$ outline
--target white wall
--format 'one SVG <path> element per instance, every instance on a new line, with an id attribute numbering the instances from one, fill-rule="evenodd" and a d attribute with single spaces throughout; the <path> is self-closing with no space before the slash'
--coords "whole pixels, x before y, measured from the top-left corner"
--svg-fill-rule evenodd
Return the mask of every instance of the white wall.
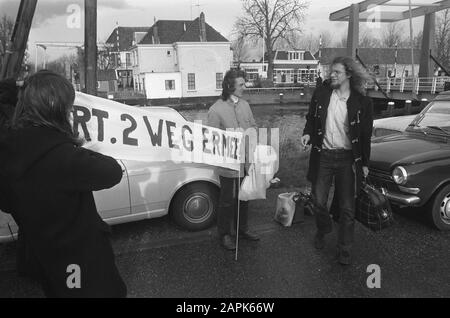
<path id="1" fill-rule="evenodd" d="M 178 72 L 176 53 L 172 45 L 154 45 L 150 46 L 137 46 L 138 54 L 138 64 L 136 68 L 137 74 L 154 72 L 155 73 L 174 72 Z M 170 51 L 170 55 L 166 54 Z"/>
<path id="2" fill-rule="evenodd" d="M 145 87 L 146 95 L 148 99 L 166 98 L 182 98 L 181 75 L 179 72 L 173 72 L 169 73 L 144 73 L 145 83 Z M 175 90 L 166 90 L 165 81 L 168 80 L 175 80 Z"/>
<path id="3" fill-rule="evenodd" d="M 232 54 L 230 54 L 230 43 L 210 43 L 200 42 L 198 43 L 176 43 L 175 47 L 177 51 L 179 70 L 181 74 L 182 86 L 182 91 L 183 97 L 212 96 L 220 96 L 222 89 L 216 89 L 216 73 L 221 73 L 224 75 L 230 68 L 232 60 Z M 196 82 L 194 91 L 188 91 L 188 73 L 194 73 Z"/>

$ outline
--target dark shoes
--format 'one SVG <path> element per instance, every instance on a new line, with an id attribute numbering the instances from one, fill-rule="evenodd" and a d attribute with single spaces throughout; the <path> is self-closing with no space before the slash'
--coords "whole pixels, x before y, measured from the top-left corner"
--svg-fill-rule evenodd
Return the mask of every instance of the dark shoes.
<path id="1" fill-rule="evenodd" d="M 325 245 L 324 235 L 317 232 L 314 238 L 314 247 L 319 250 L 323 249 Z"/>
<path id="2" fill-rule="evenodd" d="M 260 240 L 259 236 L 248 231 L 244 231 L 246 232 L 241 232 L 239 233 L 239 237 L 250 241 L 258 241 Z"/>
<path id="3" fill-rule="evenodd" d="M 221 244 L 226 250 L 230 250 L 231 251 L 236 249 L 236 242 L 234 238 L 232 236 L 228 235 L 223 235 L 221 239 Z"/>
<path id="4" fill-rule="evenodd" d="M 350 265 L 351 263 L 351 254 L 347 251 L 340 251 L 339 254 L 338 258 L 338 262 L 343 265 Z"/>

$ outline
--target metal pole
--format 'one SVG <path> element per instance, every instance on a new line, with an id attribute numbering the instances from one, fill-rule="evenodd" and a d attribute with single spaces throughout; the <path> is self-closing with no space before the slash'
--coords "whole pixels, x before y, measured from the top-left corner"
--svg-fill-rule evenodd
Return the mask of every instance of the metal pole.
<path id="1" fill-rule="evenodd" d="M 409 0 L 409 13 L 410 31 L 410 37 L 411 55 L 411 61 L 412 71 L 412 75 L 413 79 L 415 77 L 414 62 L 414 53 L 413 36 L 413 32 L 412 15 L 411 0 Z"/>
<path id="2" fill-rule="evenodd" d="M 85 0 L 85 79 L 86 93 L 92 95 L 97 95 L 97 0 Z"/>

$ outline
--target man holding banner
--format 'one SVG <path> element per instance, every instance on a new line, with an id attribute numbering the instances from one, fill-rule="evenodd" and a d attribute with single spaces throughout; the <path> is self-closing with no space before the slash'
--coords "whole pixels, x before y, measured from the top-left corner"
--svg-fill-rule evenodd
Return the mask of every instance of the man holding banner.
<path id="1" fill-rule="evenodd" d="M 218 166 L 217 171 L 220 177 L 221 189 L 219 203 L 217 226 L 221 244 L 227 250 L 236 250 L 236 241 L 232 235 L 232 230 L 237 221 L 239 214 L 239 236 L 245 239 L 255 241 L 259 240 L 259 237 L 249 232 L 248 225 L 248 202 L 238 200 L 238 196 L 240 185 L 245 174 L 248 170 L 250 164 L 247 156 L 241 156 L 246 162 L 241 164 L 240 172 Z M 207 125 L 224 130 L 231 129 L 235 130 L 238 129 L 245 131 L 250 128 L 256 128 L 256 124 L 249 104 L 242 98 L 245 82 L 245 73 L 240 70 L 229 70 L 225 75 L 222 85 L 223 89 L 221 97 L 210 109 L 208 113 L 208 121 Z M 250 153 L 242 146 L 243 153 Z"/>

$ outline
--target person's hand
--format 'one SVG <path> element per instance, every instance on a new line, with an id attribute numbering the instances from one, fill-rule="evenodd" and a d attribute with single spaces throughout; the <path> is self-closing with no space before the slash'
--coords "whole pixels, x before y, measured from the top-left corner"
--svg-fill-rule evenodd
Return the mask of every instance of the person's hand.
<path id="1" fill-rule="evenodd" d="M 369 173 L 369 168 L 366 166 L 364 166 L 362 167 L 363 171 L 363 175 L 366 179 L 368 177 Z"/>
<path id="2" fill-rule="evenodd" d="M 301 137 L 301 143 L 303 147 L 303 150 L 306 150 L 307 149 L 309 145 L 308 145 L 310 141 L 310 135 L 306 134 Z"/>

